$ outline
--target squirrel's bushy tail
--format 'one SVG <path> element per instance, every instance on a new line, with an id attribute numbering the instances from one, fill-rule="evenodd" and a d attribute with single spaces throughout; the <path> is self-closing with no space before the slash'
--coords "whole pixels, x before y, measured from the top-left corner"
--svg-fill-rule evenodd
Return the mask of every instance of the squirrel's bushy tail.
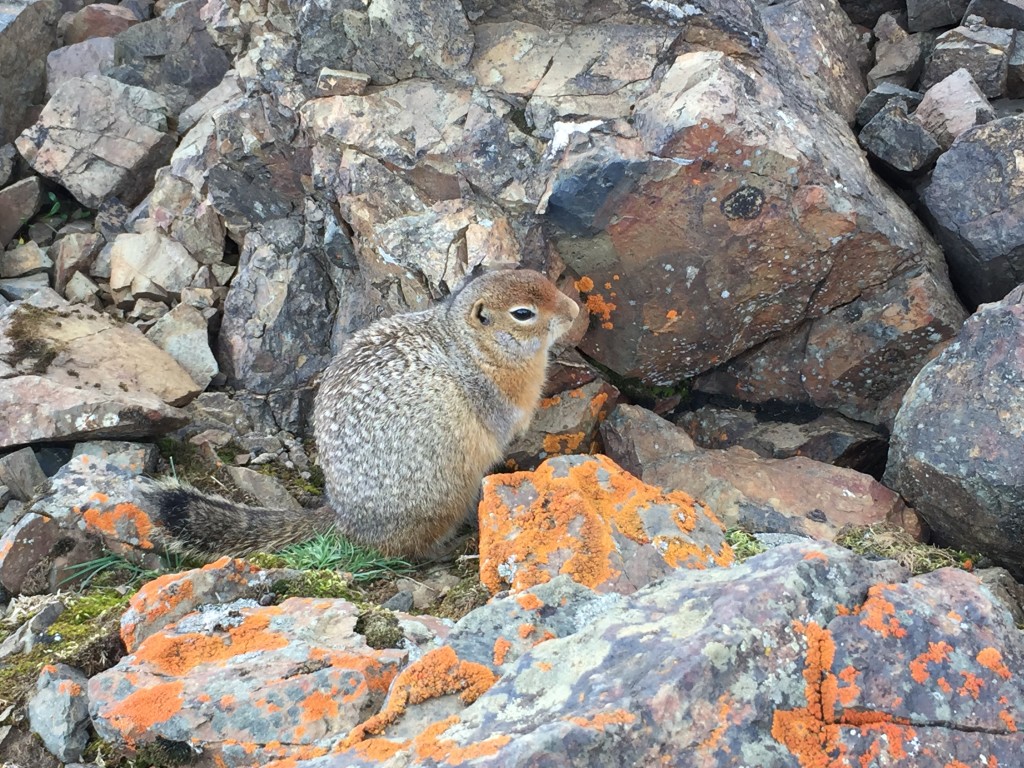
<path id="1" fill-rule="evenodd" d="M 310 539 L 320 532 L 330 530 L 331 513 L 327 508 L 273 509 L 243 505 L 178 482 L 149 482 L 142 489 L 148 511 L 163 531 L 168 549 L 209 557 L 240 556 L 259 551 L 273 552 L 294 543 Z"/>

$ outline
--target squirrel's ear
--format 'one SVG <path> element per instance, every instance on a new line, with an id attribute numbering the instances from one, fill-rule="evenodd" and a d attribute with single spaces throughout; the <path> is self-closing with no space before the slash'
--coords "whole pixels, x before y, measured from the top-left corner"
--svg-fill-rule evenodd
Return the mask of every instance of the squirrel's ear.
<path id="1" fill-rule="evenodd" d="M 472 315 L 480 324 L 485 326 L 491 323 L 490 313 L 486 310 L 485 305 L 483 300 L 478 300 L 473 306 L 472 311 Z"/>

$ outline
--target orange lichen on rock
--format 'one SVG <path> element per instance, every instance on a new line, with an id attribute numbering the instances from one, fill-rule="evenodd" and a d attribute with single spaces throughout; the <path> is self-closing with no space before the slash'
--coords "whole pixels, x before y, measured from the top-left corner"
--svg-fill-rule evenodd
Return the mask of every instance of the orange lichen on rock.
<path id="1" fill-rule="evenodd" d="M 590 277 L 584 276 L 575 281 L 574 285 L 577 290 L 581 292 L 588 292 L 593 290 L 594 286 L 593 280 Z"/>
<path id="2" fill-rule="evenodd" d="M 268 631 L 270 609 L 263 609 L 258 613 L 249 614 L 236 626 L 228 628 L 223 637 L 194 633 L 177 635 L 158 633 L 149 637 L 140 644 L 134 655 L 136 662 L 147 661 L 163 674 L 180 676 L 202 664 L 217 663 L 248 652 L 283 648 L 289 644 L 289 638 L 281 633 Z"/>
<path id="3" fill-rule="evenodd" d="M 603 731 L 608 725 L 629 725 L 637 721 L 637 716 L 623 709 L 617 709 L 611 711 L 598 713 L 589 717 L 569 717 L 568 720 L 578 726 Z"/>
<path id="4" fill-rule="evenodd" d="M 1016 732 L 1017 730 L 1015 719 L 1006 709 L 999 711 L 998 715 L 1005 725 L 1010 733 Z"/>
<path id="5" fill-rule="evenodd" d="M 192 599 L 194 586 L 192 582 L 177 572 L 160 576 L 144 585 L 131 599 L 129 606 L 134 613 L 145 618 L 148 623 L 166 615 L 177 605 Z M 133 652 L 137 643 L 138 622 L 127 622 L 121 626 L 121 637 L 128 652 Z"/>
<path id="6" fill-rule="evenodd" d="M 137 739 L 151 729 L 154 725 L 165 722 L 175 715 L 185 703 L 182 694 L 185 685 L 181 680 L 153 685 L 137 690 L 127 696 L 104 715 L 107 722 L 120 732 L 125 742 L 131 746 L 137 743 Z"/>
<path id="7" fill-rule="evenodd" d="M 89 530 L 95 533 L 118 540 L 122 539 L 124 534 L 118 530 L 118 524 L 127 521 L 130 529 L 135 531 L 133 544 L 144 549 L 152 549 L 154 545 L 149 537 L 154 527 L 148 515 L 140 508 L 134 504 L 127 502 L 121 502 L 108 510 L 102 506 L 88 507 L 82 514 Z"/>
<path id="8" fill-rule="evenodd" d="M 881 595 L 883 591 L 895 589 L 893 585 L 877 584 L 870 587 L 868 591 L 868 596 L 858 612 L 863 615 L 861 624 L 887 638 L 891 637 L 902 638 L 906 636 L 906 631 L 895 616 L 895 606 Z"/>
<path id="9" fill-rule="evenodd" d="M 549 455 L 558 455 L 571 454 L 577 452 L 586 435 L 584 432 L 571 432 L 573 433 L 551 434 L 545 435 L 543 442 L 543 450 Z"/>
<path id="10" fill-rule="evenodd" d="M 518 632 L 520 638 L 525 639 L 531 635 L 536 629 L 535 625 L 531 623 L 524 623 L 519 625 Z"/>
<path id="11" fill-rule="evenodd" d="M 929 663 L 939 664 L 946 660 L 953 649 L 947 642 L 941 641 L 937 643 L 930 642 L 928 651 L 921 653 L 911 661 L 909 667 L 911 675 L 914 681 L 920 684 L 926 683 L 930 676 L 927 669 Z"/>
<path id="12" fill-rule="evenodd" d="M 499 636 L 495 641 L 493 649 L 493 662 L 495 666 L 500 666 L 504 664 L 507 653 L 512 648 L 512 643 L 503 637 Z"/>
<path id="13" fill-rule="evenodd" d="M 536 611 L 543 607 L 544 603 L 536 594 L 530 593 L 526 593 L 516 597 L 516 601 L 523 609 Z"/>
<path id="14" fill-rule="evenodd" d="M 440 735 L 460 720 L 457 716 L 451 716 L 426 727 L 412 742 L 412 749 L 419 760 L 431 760 L 450 765 L 460 765 L 465 762 L 476 758 L 492 756 L 503 746 L 511 741 L 511 736 L 505 735 L 492 737 L 463 746 L 458 745 L 454 741 L 441 739 Z"/>
<path id="15" fill-rule="evenodd" d="M 719 551 L 693 543 L 688 535 L 695 529 L 700 514 L 721 528 L 721 523 L 683 491 L 664 492 L 627 473 L 606 456 L 598 455 L 568 467 L 547 460 L 533 472 L 487 477 L 479 512 L 481 523 L 481 581 L 493 594 L 505 588 L 506 581 L 499 572 L 500 565 L 515 562 L 515 574 L 510 585 L 516 592 L 548 581 L 557 573 L 569 574 L 575 581 L 593 589 L 612 582 L 621 574 L 612 561 L 618 550 L 616 535 L 621 535 L 639 544 L 654 544 L 670 567 L 704 568 L 710 564 L 726 565 L 732 562 L 732 549 L 723 541 Z M 653 542 L 644 529 L 643 513 L 655 505 L 674 507 L 672 516 L 679 535 L 657 537 Z M 519 489 L 525 482 L 537 489 L 537 499 L 528 507 L 507 508 L 501 491 Z"/>
<path id="16" fill-rule="evenodd" d="M 397 721 L 409 706 L 434 698 L 458 693 L 464 704 L 469 705 L 493 685 L 498 678 L 491 670 L 481 664 L 460 660 L 452 647 L 444 646 L 429 652 L 399 673 L 392 686 L 387 702 L 380 712 L 353 728 L 340 744 L 344 748 L 351 747 L 372 735 L 379 735 L 390 725 Z"/>
<path id="17" fill-rule="evenodd" d="M 977 662 L 985 668 L 995 673 L 1000 677 L 1004 679 L 1010 679 L 1011 673 L 1008 667 L 1003 663 L 1001 654 L 998 650 L 992 647 L 987 647 L 980 650 L 976 656 Z"/>
<path id="18" fill-rule="evenodd" d="M 839 683 L 844 675 L 848 680 L 852 675 L 845 668 L 838 676 L 831 671 L 835 655 L 835 644 L 830 631 L 813 622 L 806 625 L 794 621 L 794 629 L 806 638 L 807 650 L 804 671 L 806 706 L 792 710 L 777 710 L 773 715 L 772 736 L 795 756 L 801 768 L 836 768 L 849 765 L 846 746 L 840 740 L 842 728 L 856 728 L 865 734 L 878 734 L 879 739 L 867 748 L 881 756 L 883 745 L 890 758 L 900 760 L 908 756 L 903 743 L 916 737 L 915 731 L 903 719 L 881 712 L 846 710 L 841 708 L 843 696 Z"/>
<path id="19" fill-rule="evenodd" d="M 977 701 L 984 682 L 982 679 L 970 672 L 963 671 L 959 673 L 964 678 L 964 682 L 958 691 L 961 696 L 970 697 Z"/>

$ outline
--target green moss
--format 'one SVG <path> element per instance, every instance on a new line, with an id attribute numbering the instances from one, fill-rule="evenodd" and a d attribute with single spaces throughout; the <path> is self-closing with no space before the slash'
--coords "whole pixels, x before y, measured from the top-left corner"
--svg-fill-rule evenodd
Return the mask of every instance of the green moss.
<path id="1" fill-rule="evenodd" d="M 363 612 L 359 617 L 355 626 L 355 631 L 365 636 L 367 645 L 375 649 L 399 648 L 404 637 L 397 618 L 393 612 L 385 609 L 374 607 Z"/>
<path id="2" fill-rule="evenodd" d="M 66 345 L 55 343 L 47 334 L 47 326 L 55 322 L 54 316 L 50 311 L 23 302 L 11 315 L 6 335 L 12 345 L 11 352 L 4 356 L 4 361 L 13 367 L 32 361 L 26 370 L 32 374 L 40 375 L 45 373 L 55 358 L 65 349 Z"/>
<path id="3" fill-rule="evenodd" d="M 884 523 L 867 526 L 845 526 L 836 537 L 834 542 L 860 555 L 897 561 L 915 575 L 929 572 L 945 567 L 956 567 L 972 571 L 980 556 L 958 550 L 941 548 L 919 542 L 903 529 Z"/>
<path id="4" fill-rule="evenodd" d="M 457 621 L 476 608 L 485 604 L 490 596 L 488 590 L 480 583 L 478 575 L 466 576 L 457 584 L 449 590 L 436 610 L 432 611 L 432 615 Z"/>
<path id="5" fill-rule="evenodd" d="M 338 598 L 354 601 L 358 598 L 350 587 L 349 583 L 336 571 L 324 570 L 302 571 L 295 578 L 283 578 L 276 581 L 272 584 L 272 590 L 283 598 L 292 597 Z"/>
<path id="6" fill-rule="evenodd" d="M 122 753 L 119 748 L 99 738 L 95 738 L 87 745 L 82 758 L 83 762 L 92 763 L 109 768 L 172 768 L 176 766 L 190 765 L 196 762 L 197 756 L 187 744 L 159 739 L 154 743 L 141 746 L 136 753 L 130 756 Z"/>
<path id="7" fill-rule="evenodd" d="M 246 556 L 245 559 L 260 568 L 265 569 L 276 569 L 289 567 L 286 559 L 278 554 L 260 552 Z"/>
<path id="8" fill-rule="evenodd" d="M 731 528 L 726 531 L 726 540 L 733 550 L 737 563 L 742 561 L 765 551 L 766 547 L 757 540 L 753 535 L 741 528 Z"/>

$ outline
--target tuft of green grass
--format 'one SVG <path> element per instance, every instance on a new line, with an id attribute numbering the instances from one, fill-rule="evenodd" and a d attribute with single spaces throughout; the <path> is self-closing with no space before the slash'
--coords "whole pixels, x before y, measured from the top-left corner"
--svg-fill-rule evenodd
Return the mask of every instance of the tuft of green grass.
<path id="1" fill-rule="evenodd" d="M 915 576 L 945 567 L 954 567 L 972 571 L 980 556 L 958 550 L 938 547 L 919 542 L 903 529 L 886 523 L 865 526 L 845 526 L 837 536 L 834 542 L 858 554 L 871 557 L 894 560 L 906 568 Z"/>
<path id="2" fill-rule="evenodd" d="M 738 527 L 728 529 L 725 536 L 726 540 L 733 550 L 737 562 L 740 562 L 756 555 L 763 553 L 766 549 L 765 545 L 758 541 L 755 536 L 743 529 Z"/>
<path id="3" fill-rule="evenodd" d="M 148 581 L 164 573 L 181 571 L 188 567 L 185 556 L 177 553 L 165 552 L 162 557 L 162 567 L 157 570 L 144 568 L 119 554 L 107 551 L 99 557 L 65 568 L 66 577 L 61 580 L 60 585 L 81 579 L 78 590 L 82 592 L 94 583 L 101 586 L 108 586 L 116 584 L 129 585 Z"/>
<path id="4" fill-rule="evenodd" d="M 343 571 L 351 574 L 351 580 L 355 582 L 374 580 L 386 576 L 411 573 L 415 569 L 411 564 L 401 559 L 384 556 L 377 552 L 357 546 L 336 533 L 321 533 L 306 541 L 289 546 L 277 553 L 287 566 L 299 570 L 315 571 L 332 570 Z"/>

